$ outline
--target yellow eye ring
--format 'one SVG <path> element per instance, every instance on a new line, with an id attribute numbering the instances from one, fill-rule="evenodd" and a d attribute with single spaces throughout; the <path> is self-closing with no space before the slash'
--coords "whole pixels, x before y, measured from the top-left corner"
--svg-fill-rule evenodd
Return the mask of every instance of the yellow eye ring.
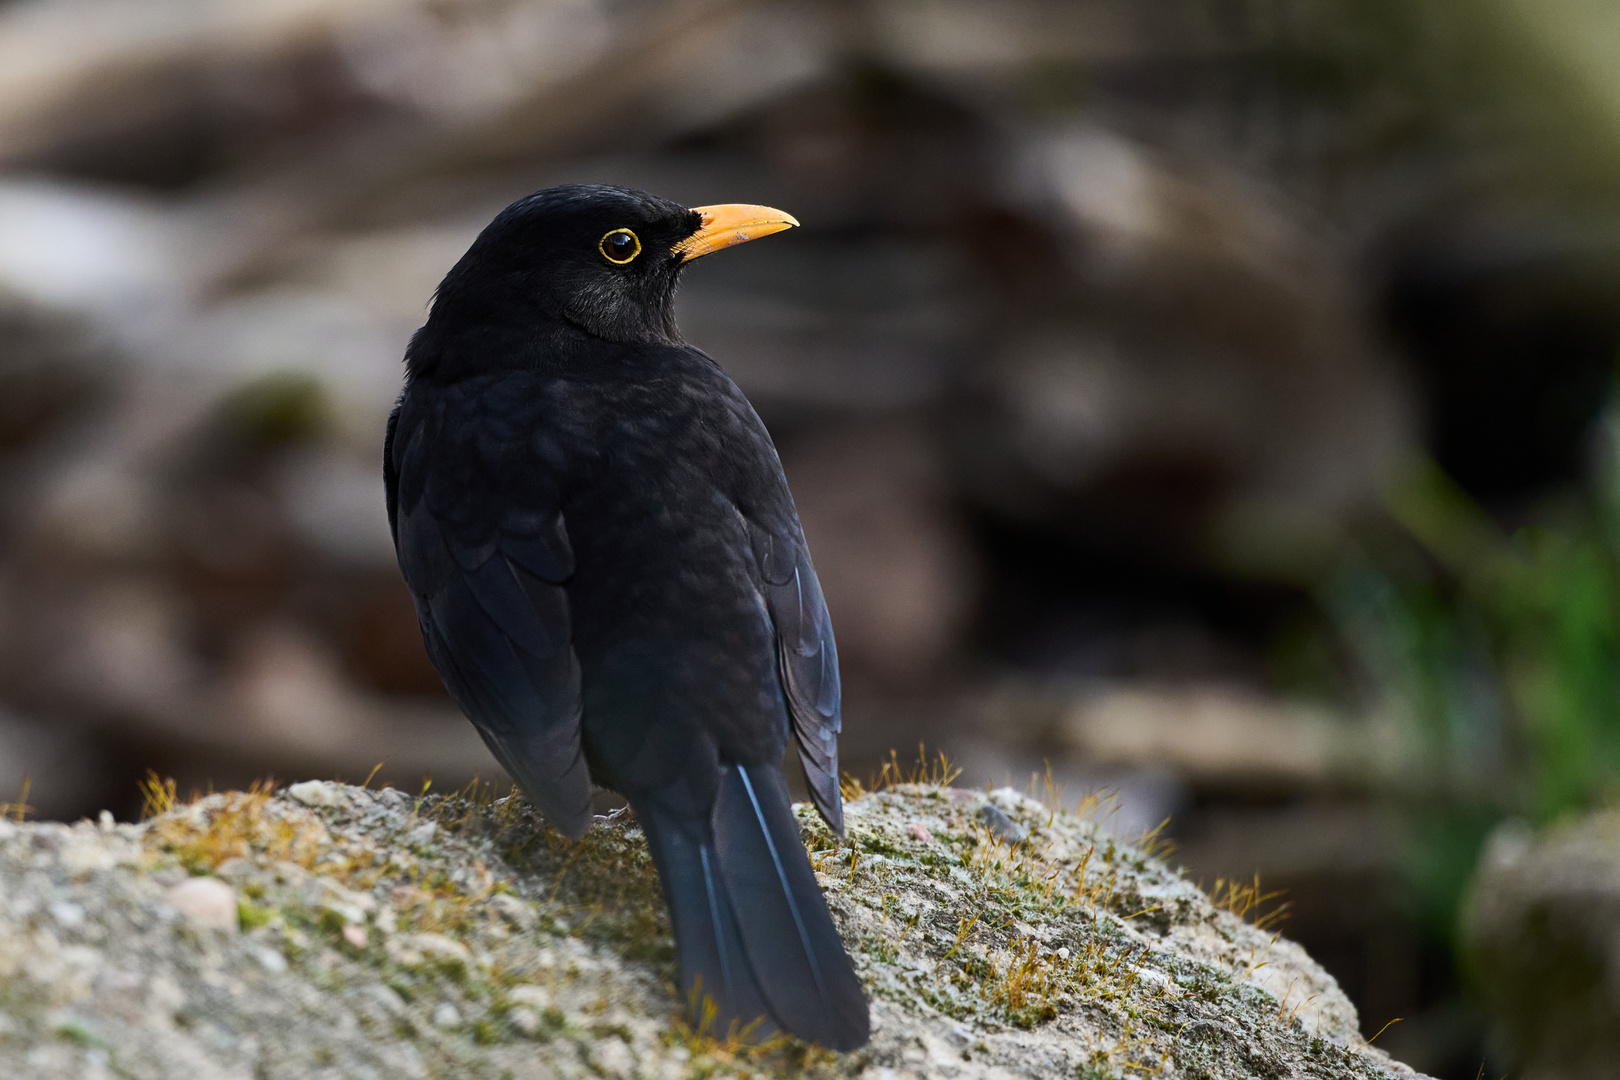
<path id="1" fill-rule="evenodd" d="M 634 232 L 626 228 L 619 228 L 607 232 L 598 242 L 599 251 L 606 260 L 617 265 L 624 265 L 634 260 L 641 252 L 641 243 Z M 629 244 L 625 245 L 622 238 L 628 238 Z"/>

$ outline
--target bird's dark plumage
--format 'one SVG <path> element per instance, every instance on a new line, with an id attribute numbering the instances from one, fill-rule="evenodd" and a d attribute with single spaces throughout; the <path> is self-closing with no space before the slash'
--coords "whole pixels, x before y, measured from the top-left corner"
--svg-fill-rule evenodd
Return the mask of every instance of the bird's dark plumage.
<path id="1" fill-rule="evenodd" d="M 758 207 L 687 208 L 643 193 L 595 185 L 548 189 L 512 205 L 485 230 L 439 286 L 429 319 L 408 348 L 406 385 L 388 426 L 384 455 L 390 525 L 431 660 L 494 754 L 555 827 L 576 838 L 588 827 L 591 781 L 624 793 L 642 823 L 671 911 L 685 993 L 696 987 L 716 1003 L 719 1024 L 763 1022 L 837 1049 L 853 1049 L 868 1040 L 868 1008 L 803 850 L 781 767 L 791 734 L 819 812 L 841 834 L 836 739 L 840 724 L 837 654 L 825 605 L 773 443 L 743 394 L 708 356 L 679 340 L 671 312 L 680 265 L 701 253 L 786 227 L 793 219 Z"/>

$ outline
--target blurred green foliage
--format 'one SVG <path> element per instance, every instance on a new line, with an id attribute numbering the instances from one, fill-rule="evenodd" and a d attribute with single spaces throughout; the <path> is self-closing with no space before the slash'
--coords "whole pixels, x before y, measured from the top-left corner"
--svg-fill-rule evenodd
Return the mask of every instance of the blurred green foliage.
<path id="1" fill-rule="evenodd" d="M 1324 604 L 1370 680 L 1396 742 L 1387 793 L 1409 827 L 1408 877 L 1421 924 L 1449 940 L 1463 891 L 1489 828 L 1510 816 L 1542 826 L 1574 812 L 1613 801 L 1620 788 L 1620 458 L 1620 420 L 1611 409 L 1600 438 L 1605 453 L 1590 488 L 1542 507 L 1511 532 L 1500 526 L 1431 462 L 1416 464 L 1391 489 L 1387 505 L 1401 533 L 1362 544 L 1323 587 Z"/>
<path id="2" fill-rule="evenodd" d="M 1546 206 L 1611 208 L 1620 184 L 1620 5 L 1589 0 L 1267 0 L 1234 8 L 1210 0 L 1201 6 L 1211 27 L 1233 47 L 1241 69 L 1241 92 L 1256 111 L 1271 106 L 1289 118 L 1248 149 L 1270 157 L 1270 168 L 1331 217 L 1364 224 L 1370 183 L 1376 200 L 1422 176 L 1431 208 L 1507 199 Z"/>
<path id="3" fill-rule="evenodd" d="M 247 383 L 228 395 L 218 408 L 218 426 L 226 437 L 249 448 L 266 449 L 317 442 L 336 427 L 334 408 L 327 389 L 317 377 L 301 371 L 285 371 L 270 374 Z"/>

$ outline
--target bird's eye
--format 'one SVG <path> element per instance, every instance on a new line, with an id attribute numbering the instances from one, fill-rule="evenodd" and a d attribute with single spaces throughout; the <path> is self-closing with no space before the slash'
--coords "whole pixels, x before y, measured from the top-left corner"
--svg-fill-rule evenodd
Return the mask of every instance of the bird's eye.
<path id="1" fill-rule="evenodd" d="M 635 233 L 628 229 L 622 228 L 610 231 L 599 240 L 599 250 L 608 261 L 620 265 L 627 264 L 641 253 L 641 244 Z"/>

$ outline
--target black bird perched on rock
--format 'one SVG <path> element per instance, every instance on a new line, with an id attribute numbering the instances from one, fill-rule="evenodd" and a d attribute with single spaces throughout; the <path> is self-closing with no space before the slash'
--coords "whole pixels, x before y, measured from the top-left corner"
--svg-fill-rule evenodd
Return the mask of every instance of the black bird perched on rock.
<path id="1" fill-rule="evenodd" d="M 791 809 L 781 764 L 792 736 L 817 809 L 835 832 L 843 833 L 835 740 L 840 726 L 840 686 L 832 627 L 773 441 L 741 392 L 710 357 L 681 341 L 672 318 L 673 295 L 682 266 L 701 255 L 797 225 L 791 215 L 759 205 L 688 208 L 641 192 L 606 186 L 562 186 L 519 200 L 496 217 L 439 285 L 428 319 L 407 348 L 405 388 L 387 426 L 384 462 L 391 530 L 432 663 L 496 757 L 556 828 L 576 839 L 589 827 L 591 781 L 623 793 L 643 826 L 673 920 L 684 992 L 711 997 L 720 1029 L 757 1020 L 839 1050 L 868 1041 L 868 1007 L 809 865 Z"/>

